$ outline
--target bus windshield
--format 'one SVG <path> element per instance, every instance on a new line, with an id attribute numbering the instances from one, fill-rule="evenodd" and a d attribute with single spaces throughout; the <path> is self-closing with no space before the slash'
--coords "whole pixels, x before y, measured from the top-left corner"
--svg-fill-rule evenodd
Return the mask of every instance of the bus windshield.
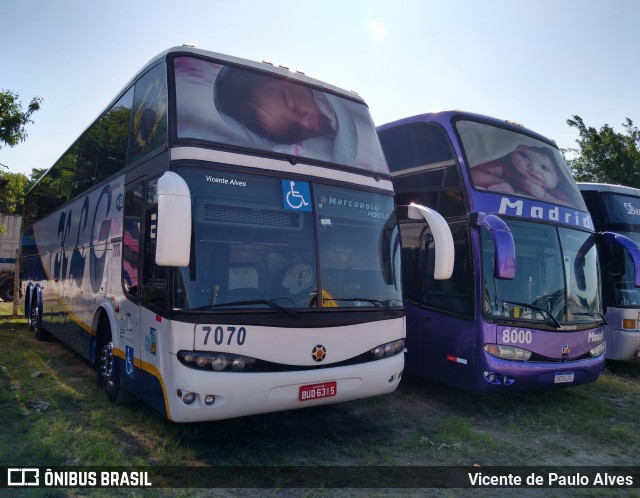
<path id="1" fill-rule="evenodd" d="M 340 165 L 374 174 L 389 175 L 388 170 L 368 108 L 359 98 L 349 99 L 292 78 L 287 78 L 243 67 L 232 66 L 192 57 L 177 57 L 174 61 L 176 96 L 176 140 L 191 143 L 195 141 L 217 144 L 232 143 L 236 146 L 296 158 L 304 158 L 334 165 Z"/>
<path id="2" fill-rule="evenodd" d="M 618 265 L 619 271 L 614 272 L 609 276 L 613 281 L 615 290 L 614 295 L 614 305 L 620 307 L 638 307 L 640 304 L 640 288 L 635 286 L 634 282 L 635 276 L 633 260 L 627 251 L 624 251 L 624 266 Z M 629 238 L 640 246 L 640 233 L 636 232 L 627 232 L 623 230 L 617 232 Z"/>
<path id="3" fill-rule="evenodd" d="M 606 216 L 606 224 L 612 228 L 618 233 L 629 238 L 640 246 L 640 201 L 637 196 L 607 193 L 601 196 Z M 634 264 L 628 252 L 619 252 L 619 256 L 612 263 L 613 270 L 609 276 L 612 280 L 614 291 L 614 306 L 623 307 L 637 307 L 640 303 L 640 288 L 634 286 Z"/>
<path id="4" fill-rule="evenodd" d="M 585 322 L 602 321 L 599 311 L 601 307 L 600 300 L 596 249 L 592 233 L 551 225 L 505 219 L 514 239 L 517 257 L 516 264 L 516 275 L 513 280 L 495 279 L 494 274 L 495 250 L 492 238 L 486 229 L 481 230 L 483 261 L 484 289 L 483 310 L 488 316 L 524 320 L 531 320 L 550 323 L 559 328 L 558 322 Z M 541 240 L 547 241 L 544 245 L 539 244 Z"/>
<path id="5" fill-rule="evenodd" d="M 393 272 L 394 278 L 388 278 L 388 267 L 399 267 L 399 251 L 387 250 L 371 251 L 370 247 L 379 247 L 384 242 L 390 219 L 394 224 L 392 196 L 277 177 L 189 167 L 184 167 L 178 171 L 190 187 L 193 209 L 193 238 L 190 265 L 176 270 L 175 305 L 182 310 L 211 309 L 276 308 L 281 309 L 374 307 L 387 308 L 402 305 L 399 270 Z"/>
<path id="6" fill-rule="evenodd" d="M 545 202 L 573 207 L 586 212 L 586 206 L 559 150 L 554 146 L 528 135 L 513 130 L 474 121 L 460 120 L 456 124 L 467 158 L 474 187 L 482 191 L 521 196 Z"/>

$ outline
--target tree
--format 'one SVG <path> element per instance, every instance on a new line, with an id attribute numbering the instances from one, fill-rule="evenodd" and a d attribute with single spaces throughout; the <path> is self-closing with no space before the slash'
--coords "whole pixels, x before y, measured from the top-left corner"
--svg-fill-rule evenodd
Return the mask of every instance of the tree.
<path id="1" fill-rule="evenodd" d="M 17 214 L 21 214 L 23 210 L 24 198 L 28 183 L 28 179 L 24 174 L 18 173 L 3 173 L 0 179 L 0 213 Z"/>
<path id="2" fill-rule="evenodd" d="M 34 112 L 40 109 L 42 98 L 38 97 L 34 97 L 30 102 L 26 111 L 23 112 L 22 105 L 19 100 L 19 96 L 16 92 L 2 90 L 0 93 L 0 149 L 3 144 L 12 147 L 26 139 L 27 135 L 25 128 L 26 124 L 33 123 L 31 116 Z"/>
<path id="3" fill-rule="evenodd" d="M 627 133 L 617 133 L 606 123 L 599 131 L 592 127 L 587 127 L 579 116 L 575 115 L 566 121 L 568 125 L 578 129 L 579 137 L 576 141 L 579 149 L 565 149 L 562 153 L 572 152 L 577 155 L 571 159 L 567 159 L 567 163 L 577 181 L 608 183 L 617 184 L 640 188 L 640 132 L 629 117 L 622 125 Z"/>

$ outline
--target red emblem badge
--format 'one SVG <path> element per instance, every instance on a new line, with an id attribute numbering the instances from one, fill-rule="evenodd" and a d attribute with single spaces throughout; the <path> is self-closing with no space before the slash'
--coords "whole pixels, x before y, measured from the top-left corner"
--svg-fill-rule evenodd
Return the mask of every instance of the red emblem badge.
<path id="1" fill-rule="evenodd" d="M 326 348 L 322 345 L 319 344 L 315 346 L 314 347 L 312 351 L 312 357 L 316 362 L 320 362 L 324 360 L 326 356 Z"/>

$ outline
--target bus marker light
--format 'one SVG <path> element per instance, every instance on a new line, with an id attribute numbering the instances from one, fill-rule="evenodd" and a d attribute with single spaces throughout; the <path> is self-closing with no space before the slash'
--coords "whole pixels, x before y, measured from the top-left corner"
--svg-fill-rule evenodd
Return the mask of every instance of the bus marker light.
<path id="1" fill-rule="evenodd" d="M 456 357 L 451 355 L 447 355 L 447 360 L 458 363 L 463 364 L 468 364 L 468 361 L 465 359 Z"/>
<path id="2" fill-rule="evenodd" d="M 634 319 L 623 319 L 622 324 L 622 328 L 626 330 L 636 330 L 637 328 L 637 321 Z"/>

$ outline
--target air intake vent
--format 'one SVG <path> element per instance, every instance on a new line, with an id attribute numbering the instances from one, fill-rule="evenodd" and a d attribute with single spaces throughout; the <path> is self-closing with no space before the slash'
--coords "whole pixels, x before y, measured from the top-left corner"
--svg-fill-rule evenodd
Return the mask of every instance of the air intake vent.
<path id="1" fill-rule="evenodd" d="M 296 229 L 300 228 L 301 222 L 301 218 L 299 213 L 261 209 L 253 209 L 241 207 L 226 206 L 211 204 L 206 204 L 204 208 L 204 220 L 210 222 L 218 222 L 249 225 L 256 225 Z"/>

